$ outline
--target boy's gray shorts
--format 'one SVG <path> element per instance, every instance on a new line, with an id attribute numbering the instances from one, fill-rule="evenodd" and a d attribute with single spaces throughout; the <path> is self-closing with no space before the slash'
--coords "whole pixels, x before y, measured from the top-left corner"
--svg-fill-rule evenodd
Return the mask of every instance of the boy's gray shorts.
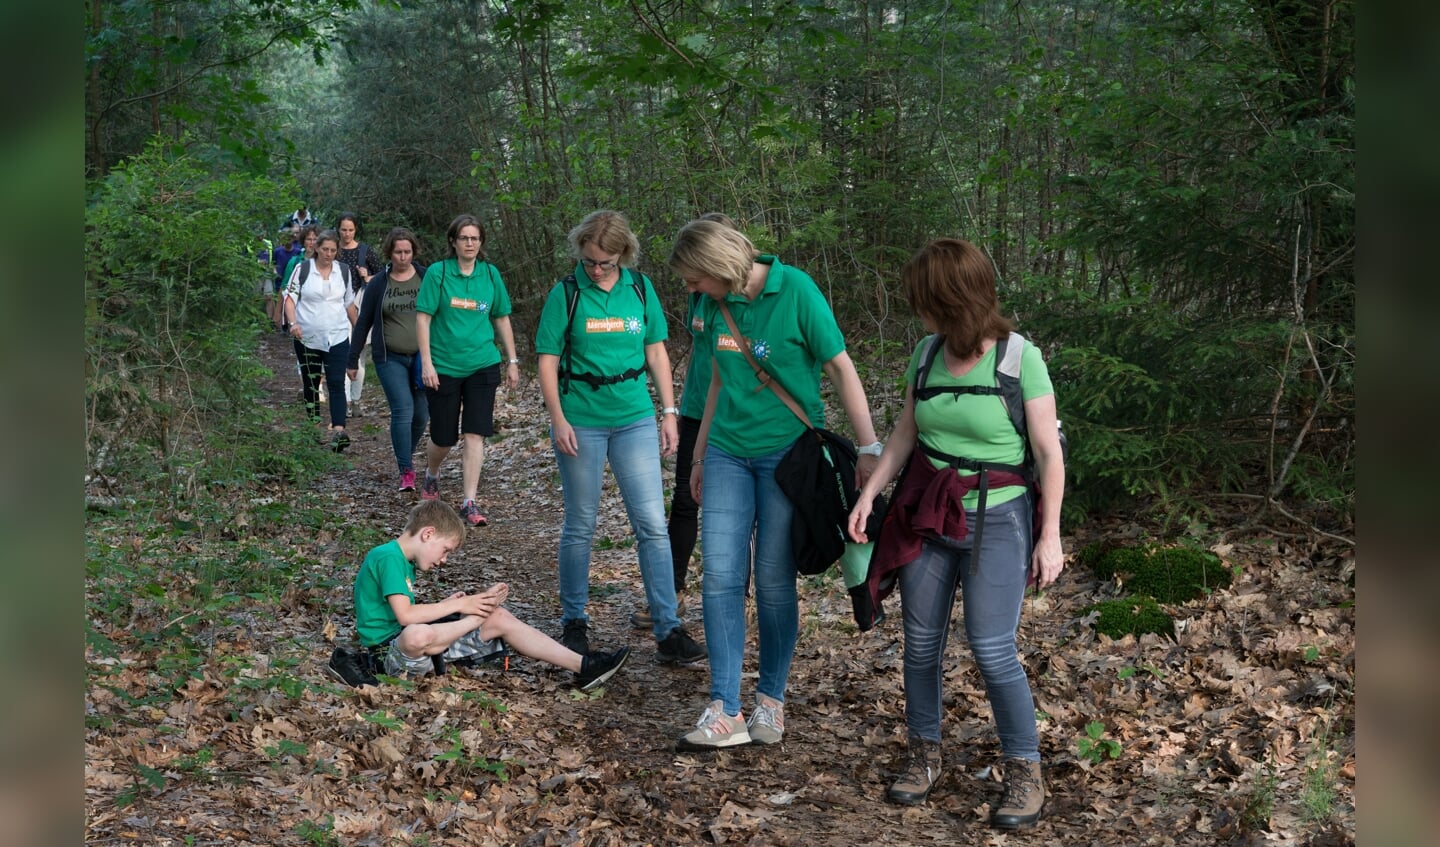
<path id="1" fill-rule="evenodd" d="M 441 654 L 446 662 L 467 658 L 482 660 L 494 655 L 506 653 L 507 648 L 503 639 L 482 639 L 479 629 L 475 629 L 459 638 Z M 416 658 L 408 657 L 399 649 L 398 637 L 390 642 L 384 658 L 384 672 L 391 676 L 422 676 L 434 672 L 434 657 L 428 655 Z"/>

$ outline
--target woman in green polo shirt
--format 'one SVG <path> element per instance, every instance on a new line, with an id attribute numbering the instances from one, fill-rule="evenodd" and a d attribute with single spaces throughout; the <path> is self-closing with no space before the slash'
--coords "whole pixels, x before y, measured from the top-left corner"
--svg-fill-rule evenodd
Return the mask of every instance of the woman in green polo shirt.
<path id="1" fill-rule="evenodd" d="M 590 557 L 606 460 L 621 492 L 634 534 L 659 662 L 689 665 L 705 658 L 707 651 L 686 632 L 677 615 L 671 552 L 665 517 L 660 455 L 674 454 L 678 441 L 671 369 L 664 342 L 668 335 L 664 312 L 648 278 L 633 268 L 640 248 L 624 214 L 604 209 L 588 215 L 567 237 L 576 263 L 573 274 L 551 288 L 537 328 L 538 375 L 551 423 L 551 433 L 561 477 L 565 509 L 559 553 L 559 580 L 563 630 L 560 642 L 582 654 L 588 651 L 588 602 Z M 643 377 L 648 370 L 662 404 L 658 434 L 652 401 Z"/>
<path id="2" fill-rule="evenodd" d="M 518 360 L 510 321 L 511 303 L 496 266 L 483 261 L 484 229 L 474 215 L 462 214 L 451 223 L 447 235 L 451 256 L 427 267 L 416 301 L 416 341 L 422 361 L 422 382 L 426 386 L 431 425 L 427 472 L 421 491 L 422 500 L 439 498 L 439 468 L 463 431 L 462 475 L 463 499 L 460 514 L 470 526 L 486 525 L 487 519 L 476 503 L 485 439 L 494 433 L 494 400 L 500 377 L 501 353 L 496 342 L 504 348 L 506 386 L 519 386 Z"/>
<path id="3" fill-rule="evenodd" d="M 858 480 L 867 478 L 879 452 L 866 396 L 828 303 L 810 276 L 758 251 L 745 235 L 716 221 L 696 220 L 681 229 L 668 262 L 690 291 L 705 294 L 700 315 L 701 339 L 712 356 L 712 374 L 691 472 L 692 495 L 702 507 L 703 603 L 706 640 L 710 647 L 710 701 L 693 730 L 677 740 L 679 749 L 709 749 L 749 743 L 778 744 L 784 732 L 783 702 L 798 631 L 797 571 L 789 539 L 793 507 L 773 477 L 777 465 L 806 427 L 775 394 L 759 381 L 742 349 L 748 349 L 772 379 L 780 381 L 817 428 L 825 425 L 819 382 L 822 370 L 835 386 L 863 453 L 857 467 Z M 759 675 L 755 710 L 747 725 L 740 708 L 740 676 L 747 631 L 744 589 L 751 566 L 752 541 L 754 586 L 759 634 Z M 719 307 L 723 301 L 737 325 L 739 337 L 732 333 Z"/>

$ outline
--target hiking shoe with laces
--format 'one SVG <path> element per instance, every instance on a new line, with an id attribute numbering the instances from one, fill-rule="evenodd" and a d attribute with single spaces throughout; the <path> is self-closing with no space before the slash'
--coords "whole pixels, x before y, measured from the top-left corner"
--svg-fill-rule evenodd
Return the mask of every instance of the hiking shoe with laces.
<path id="1" fill-rule="evenodd" d="M 658 642 L 656 656 L 657 661 L 668 664 L 692 664 L 705 660 L 708 656 L 707 649 L 691 637 L 682 625 L 674 629 L 663 639 Z"/>
<path id="2" fill-rule="evenodd" d="M 421 498 L 425 500 L 436 500 L 439 496 L 439 481 L 438 476 L 432 476 L 427 471 L 421 491 Z"/>
<path id="3" fill-rule="evenodd" d="M 602 685 L 618 671 L 628 657 L 631 648 L 623 646 L 609 652 L 598 651 L 584 655 L 581 669 L 576 678 L 576 683 L 580 690 L 588 692 Z"/>
<path id="4" fill-rule="evenodd" d="M 484 526 L 487 522 L 486 516 L 480 510 L 473 500 L 466 500 L 459 511 L 459 515 L 463 519 L 471 526 Z"/>
<path id="5" fill-rule="evenodd" d="M 756 708 L 748 722 L 748 730 L 752 742 L 762 745 L 777 744 L 783 739 L 784 729 L 783 702 L 758 693 Z"/>
<path id="6" fill-rule="evenodd" d="M 1001 798 L 991 817 L 991 824 L 998 828 L 1014 829 L 1035 824 L 1040 818 L 1044 803 L 1044 787 L 1040 763 L 1018 758 L 1006 758 L 1001 763 L 1004 779 L 1004 790 Z"/>
<path id="7" fill-rule="evenodd" d="M 588 638 L 588 623 L 584 620 L 571 620 L 564 623 L 564 629 L 559 641 L 565 647 L 583 656 L 589 653 Z"/>
<path id="8" fill-rule="evenodd" d="M 343 430 L 337 430 L 332 434 L 330 444 L 331 449 L 338 454 L 342 452 L 350 445 L 350 439 L 347 433 Z"/>
<path id="9" fill-rule="evenodd" d="M 750 744 L 751 740 L 743 713 L 728 717 L 724 712 L 723 701 L 715 700 L 708 705 L 697 722 L 695 729 L 680 737 L 676 743 L 676 750 L 709 750 Z"/>
<path id="10" fill-rule="evenodd" d="M 887 792 L 888 799 L 896 803 L 907 805 L 923 805 L 941 776 L 943 760 L 940 742 L 911 736 L 909 740 L 908 756 L 905 768 Z"/>
<path id="11" fill-rule="evenodd" d="M 353 687 L 359 687 L 363 685 L 378 685 L 379 681 L 374 672 L 370 652 L 362 650 L 358 651 L 342 647 L 336 647 L 325 670 L 330 677 Z"/>
<path id="12" fill-rule="evenodd" d="M 398 490 L 401 492 L 411 492 L 415 491 L 416 485 L 416 477 L 414 469 L 402 471 Z"/>

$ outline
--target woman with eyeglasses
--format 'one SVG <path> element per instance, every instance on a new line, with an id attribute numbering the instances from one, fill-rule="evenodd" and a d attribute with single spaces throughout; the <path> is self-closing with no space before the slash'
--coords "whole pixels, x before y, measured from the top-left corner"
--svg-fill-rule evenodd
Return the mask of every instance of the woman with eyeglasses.
<path id="1" fill-rule="evenodd" d="M 564 512 L 559 554 L 559 581 L 563 631 L 561 642 L 578 653 L 588 652 L 588 615 L 590 557 L 606 460 L 619 487 L 636 540 L 639 564 L 657 647 L 657 661 L 688 665 L 705 659 L 707 651 L 689 635 L 677 616 L 671 552 L 665 517 L 661 456 L 675 453 L 678 439 L 671 367 L 664 343 L 668 332 L 662 305 L 648 277 L 634 269 L 640 246 L 623 213 L 602 209 L 589 215 L 567 235 L 575 263 L 574 272 L 551 288 L 537 328 L 538 372 L 562 483 Z M 648 371 L 662 405 L 659 426 L 643 375 Z"/>
<path id="2" fill-rule="evenodd" d="M 511 302 L 497 268 L 483 259 L 484 229 L 475 217 L 464 213 L 453 220 L 447 232 L 450 256 L 427 267 L 416 301 L 416 342 L 422 362 L 422 382 L 426 386 L 431 425 L 431 441 L 427 456 L 427 470 L 421 491 L 422 500 L 439 498 L 439 467 L 463 432 L 461 517 L 471 526 L 484 526 L 488 521 L 476 502 L 484 451 L 484 440 L 494 433 L 494 400 L 500 379 L 503 347 L 506 385 L 512 388 L 519 385 L 519 366 L 510 319 Z"/>
<path id="3" fill-rule="evenodd" d="M 353 318 L 354 289 L 347 283 L 348 275 L 337 261 L 338 237 L 332 229 L 316 235 L 315 255 L 296 266 L 286 288 L 283 304 L 291 335 L 296 341 L 302 371 L 304 398 L 308 413 L 315 415 L 322 372 L 329 391 L 330 447 L 338 453 L 350 444 L 346 432 L 345 365 L 349 355 L 350 331 Z"/>

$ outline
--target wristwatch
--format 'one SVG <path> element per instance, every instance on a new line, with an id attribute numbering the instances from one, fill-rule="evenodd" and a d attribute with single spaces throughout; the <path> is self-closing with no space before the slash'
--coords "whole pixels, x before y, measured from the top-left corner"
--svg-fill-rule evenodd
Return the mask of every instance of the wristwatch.
<path id="1" fill-rule="evenodd" d="M 507 360 L 507 364 L 513 364 L 511 365 L 519 364 L 520 359 L 516 358 L 512 358 Z"/>
<path id="2" fill-rule="evenodd" d="M 883 442 L 877 441 L 869 445 L 861 446 L 856 448 L 858 455 L 879 456 L 883 453 Z"/>
<path id="3" fill-rule="evenodd" d="M 661 408 L 661 415 L 674 415 L 678 416 L 680 411 L 677 407 L 669 406 Z"/>

